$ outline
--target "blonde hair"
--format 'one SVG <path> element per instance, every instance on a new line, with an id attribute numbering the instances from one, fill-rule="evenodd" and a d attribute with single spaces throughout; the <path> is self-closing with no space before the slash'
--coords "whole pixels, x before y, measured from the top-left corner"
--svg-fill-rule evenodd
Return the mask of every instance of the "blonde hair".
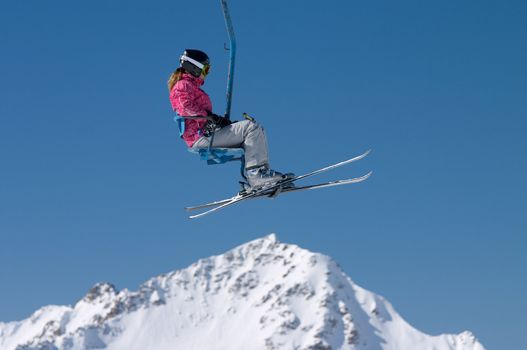
<path id="1" fill-rule="evenodd" d="M 176 69 L 170 76 L 167 83 L 169 92 L 171 92 L 172 89 L 176 83 L 178 81 L 182 78 L 181 77 L 185 72 L 184 68 L 180 67 L 181 68 Z"/>

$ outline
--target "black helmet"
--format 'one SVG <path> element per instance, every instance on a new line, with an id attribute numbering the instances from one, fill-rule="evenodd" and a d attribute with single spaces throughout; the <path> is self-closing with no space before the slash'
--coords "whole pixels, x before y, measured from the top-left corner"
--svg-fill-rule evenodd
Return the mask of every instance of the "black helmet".
<path id="1" fill-rule="evenodd" d="M 187 72 L 196 77 L 198 77 L 203 73 L 207 74 L 210 67 L 210 63 L 208 55 L 204 52 L 199 50 L 191 49 L 186 49 L 183 54 L 180 58 L 180 67 L 184 68 Z"/>

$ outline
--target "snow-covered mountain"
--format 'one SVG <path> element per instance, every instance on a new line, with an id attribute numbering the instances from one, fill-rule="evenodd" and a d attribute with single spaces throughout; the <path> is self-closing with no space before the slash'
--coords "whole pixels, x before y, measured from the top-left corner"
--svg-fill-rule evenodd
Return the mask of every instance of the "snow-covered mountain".
<path id="1" fill-rule="evenodd" d="M 0 350 L 86 350 L 90 349 L 131 350 L 217 349 L 234 350 L 282 349 L 315 350 L 343 349 L 460 350 L 484 350 L 482 346 L 470 332 L 453 335 L 428 336 L 407 324 L 385 299 L 358 286 L 350 280 L 331 258 L 290 245 L 278 242 L 274 234 L 242 245 L 222 255 L 201 260 L 187 268 L 153 278 L 141 286 L 137 292 L 125 290 L 118 292 L 111 284 L 101 283 L 94 286 L 87 295 L 73 306 L 46 306 L 37 311 L 29 318 L 20 322 L 0 323 Z"/>

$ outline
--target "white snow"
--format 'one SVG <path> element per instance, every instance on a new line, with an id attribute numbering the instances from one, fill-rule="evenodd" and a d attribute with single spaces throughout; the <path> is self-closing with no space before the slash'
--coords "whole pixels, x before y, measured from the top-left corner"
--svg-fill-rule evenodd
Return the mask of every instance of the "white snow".
<path id="1" fill-rule="evenodd" d="M 142 285 L 136 293 L 125 290 L 118 292 L 112 285 L 105 283 L 97 284 L 75 306 L 48 306 L 37 311 L 29 318 L 20 322 L 0 323 L 0 350 L 73 350 L 106 349 L 110 350 L 237 349 L 292 349 L 305 350 L 356 349 L 483 350 L 484 348 L 469 331 L 454 335 L 445 334 L 434 336 L 426 335 L 407 324 L 385 299 L 356 285 L 329 257 L 279 242 L 274 234 L 245 244 L 221 255 L 201 260 L 185 269 L 153 278 Z"/>

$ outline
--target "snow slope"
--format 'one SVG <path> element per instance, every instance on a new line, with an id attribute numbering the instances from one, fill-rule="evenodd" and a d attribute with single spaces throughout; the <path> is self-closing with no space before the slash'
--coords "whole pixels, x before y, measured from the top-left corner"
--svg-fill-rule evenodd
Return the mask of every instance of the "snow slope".
<path id="1" fill-rule="evenodd" d="M 454 335 L 428 336 L 406 323 L 385 299 L 354 284 L 329 257 L 302 249 L 296 246 L 278 242 L 274 234 L 236 248 L 222 255 L 201 260 L 187 268 L 153 278 L 141 286 L 136 293 L 125 290 L 118 292 L 111 284 L 101 283 L 94 286 L 87 295 L 73 306 L 48 306 L 37 311 L 29 318 L 20 322 L 0 323 L 0 350 L 54 350 L 59 349 L 77 350 L 100 349 L 119 350 L 229 349 L 287 349 L 310 350 L 349 349 L 386 349 L 483 350 L 484 348 L 469 331 Z"/>

